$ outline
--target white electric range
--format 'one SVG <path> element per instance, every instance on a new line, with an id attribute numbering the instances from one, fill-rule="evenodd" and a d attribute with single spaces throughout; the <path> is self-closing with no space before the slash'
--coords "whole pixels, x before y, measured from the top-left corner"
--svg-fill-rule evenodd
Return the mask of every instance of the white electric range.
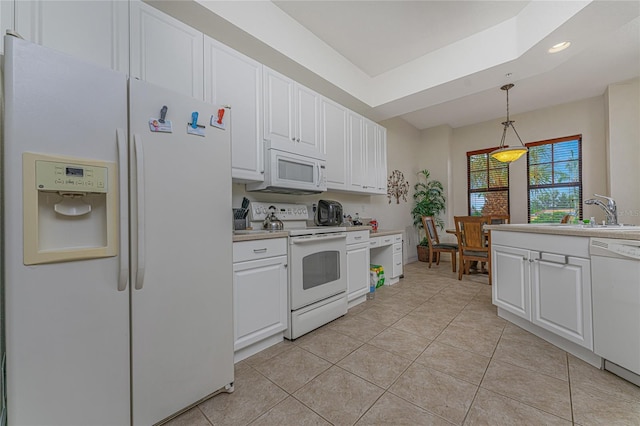
<path id="1" fill-rule="evenodd" d="M 288 297 L 289 321 L 285 336 L 288 340 L 293 340 L 347 313 L 346 240 L 346 228 L 331 226 L 310 226 L 313 215 L 305 204 L 251 202 L 249 220 L 254 229 L 261 229 L 264 221 L 269 214 L 274 211 L 277 218 L 283 222 L 284 228 L 289 234 L 288 267 L 289 292 Z"/>

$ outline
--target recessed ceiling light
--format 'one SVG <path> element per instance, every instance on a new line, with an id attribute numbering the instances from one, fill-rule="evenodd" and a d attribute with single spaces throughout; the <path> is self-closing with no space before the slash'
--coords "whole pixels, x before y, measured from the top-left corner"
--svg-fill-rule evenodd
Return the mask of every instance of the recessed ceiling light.
<path id="1" fill-rule="evenodd" d="M 556 53 L 561 51 L 567 48 L 571 45 L 571 42 L 567 41 L 564 41 L 553 46 L 549 49 L 548 50 L 549 53 Z"/>

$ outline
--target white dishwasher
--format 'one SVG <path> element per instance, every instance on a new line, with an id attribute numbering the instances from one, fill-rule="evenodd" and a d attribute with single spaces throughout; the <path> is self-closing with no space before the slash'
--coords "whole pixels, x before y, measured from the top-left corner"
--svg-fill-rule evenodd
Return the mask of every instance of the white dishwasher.
<path id="1" fill-rule="evenodd" d="M 592 285 L 594 352 L 604 359 L 604 368 L 640 386 L 640 241 L 634 240 L 602 238 L 591 238 L 590 245 Z"/>

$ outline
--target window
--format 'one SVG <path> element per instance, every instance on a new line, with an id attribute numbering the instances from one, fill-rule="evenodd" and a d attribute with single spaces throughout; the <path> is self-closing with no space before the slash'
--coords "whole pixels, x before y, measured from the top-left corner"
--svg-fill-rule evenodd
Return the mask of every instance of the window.
<path id="1" fill-rule="evenodd" d="M 527 155 L 528 195 L 528 214 L 529 222 L 547 223 L 560 222 L 566 214 L 582 220 L 581 135 L 567 137 L 525 144 L 530 149 Z"/>
<path id="2" fill-rule="evenodd" d="M 509 172 L 508 163 L 502 163 L 490 157 L 489 153 L 497 148 L 489 148 L 489 149 L 467 152 L 468 192 L 468 205 L 469 215 L 473 216 L 492 215 L 505 215 L 509 214 Z"/>

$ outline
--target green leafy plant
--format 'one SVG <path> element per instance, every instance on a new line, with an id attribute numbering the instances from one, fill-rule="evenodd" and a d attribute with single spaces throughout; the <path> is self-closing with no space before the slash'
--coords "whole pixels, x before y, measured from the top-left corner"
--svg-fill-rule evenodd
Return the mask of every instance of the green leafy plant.
<path id="1" fill-rule="evenodd" d="M 414 186 L 415 193 L 413 194 L 414 206 L 411 212 L 413 219 L 413 224 L 418 230 L 423 229 L 422 216 L 434 216 L 436 224 L 440 229 L 444 229 L 444 221 L 438 215 L 446 210 L 446 200 L 444 196 L 444 189 L 442 183 L 436 180 L 429 180 L 430 172 L 426 169 L 418 172 L 418 181 Z M 428 246 L 426 236 L 421 240 L 419 245 Z"/>

